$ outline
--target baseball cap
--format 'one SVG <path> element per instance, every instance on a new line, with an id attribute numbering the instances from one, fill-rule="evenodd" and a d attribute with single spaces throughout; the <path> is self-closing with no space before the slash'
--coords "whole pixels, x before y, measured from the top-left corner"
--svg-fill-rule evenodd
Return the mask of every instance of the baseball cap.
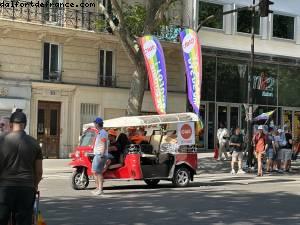
<path id="1" fill-rule="evenodd" d="M 278 129 L 278 133 L 282 133 L 284 131 L 282 129 Z"/>
<path id="2" fill-rule="evenodd" d="M 261 125 L 259 125 L 258 128 L 258 130 L 264 130 L 263 126 Z"/>
<path id="3" fill-rule="evenodd" d="M 103 124 L 103 119 L 99 117 L 97 117 L 94 121 L 94 123 L 99 124 Z"/>
<path id="4" fill-rule="evenodd" d="M 108 134 L 116 137 L 117 136 L 117 132 L 115 130 L 111 129 L 108 131 Z"/>
<path id="5" fill-rule="evenodd" d="M 13 113 L 10 118 L 10 123 L 25 123 L 25 124 L 27 123 L 27 119 L 26 115 L 22 112 L 21 111 L 17 111 Z"/>

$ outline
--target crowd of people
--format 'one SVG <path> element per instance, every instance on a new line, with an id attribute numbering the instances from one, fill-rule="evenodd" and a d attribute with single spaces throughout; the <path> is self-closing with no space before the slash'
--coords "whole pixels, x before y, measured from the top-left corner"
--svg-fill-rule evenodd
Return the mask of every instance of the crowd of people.
<path id="1" fill-rule="evenodd" d="M 285 127 L 282 129 L 271 127 L 268 128 L 268 132 L 265 131 L 263 125 L 259 125 L 253 135 L 251 142 L 251 150 L 254 156 L 251 162 L 248 161 L 248 166 L 251 170 L 255 165 L 257 168 L 257 176 L 263 176 L 263 173 L 279 172 L 279 173 L 291 171 L 291 164 L 292 158 L 296 160 L 298 152 L 300 151 L 299 146 L 293 149 L 293 145 L 297 144 L 293 140 L 290 131 Z M 231 135 L 226 127 L 221 123 L 217 133 L 217 136 L 219 148 L 218 156 L 217 160 L 222 160 L 223 153 L 226 160 L 230 160 L 227 152 L 231 153 L 231 174 L 244 174 L 245 172 L 242 167 L 244 158 L 248 153 L 247 148 L 244 137 L 241 133 L 241 129 L 237 127 L 233 131 Z M 235 167 L 236 162 L 238 165 L 238 169 L 236 172 Z M 248 156 L 247 160 L 249 160 Z"/>

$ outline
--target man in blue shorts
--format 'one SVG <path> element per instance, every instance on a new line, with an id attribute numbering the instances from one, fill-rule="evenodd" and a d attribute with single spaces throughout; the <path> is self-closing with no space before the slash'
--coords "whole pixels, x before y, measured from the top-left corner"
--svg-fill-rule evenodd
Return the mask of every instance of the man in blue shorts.
<path id="1" fill-rule="evenodd" d="M 103 121 L 100 117 L 96 118 L 94 122 L 95 126 L 98 130 L 99 131 L 97 136 L 96 139 L 94 147 L 94 156 L 92 164 L 92 169 L 94 173 L 96 184 L 97 187 L 95 191 L 91 192 L 95 195 L 103 195 L 103 185 L 104 179 L 103 174 L 105 170 L 105 165 L 108 158 L 108 136 L 107 132 L 103 129 Z"/>

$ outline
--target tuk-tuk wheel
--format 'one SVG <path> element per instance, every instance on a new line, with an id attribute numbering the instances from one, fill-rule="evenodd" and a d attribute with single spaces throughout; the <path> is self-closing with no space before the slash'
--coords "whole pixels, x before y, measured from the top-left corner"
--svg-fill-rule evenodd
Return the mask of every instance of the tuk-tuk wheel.
<path id="1" fill-rule="evenodd" d="M 191 179 L 191 177 L 189 169 L 183 166 L 176 168 L 173 178 L 172 183 L 177 187 L 186 187 L 189 183 Z"/>
<path id="2" fill-rule="evenodd" d="M 158 179 L 145 179 L 144 181 L 147 185 L 152 187 L 157 185 L 158 184 L 160 180 Z"/>
<path id="3" fill-rule="evenodd" d="M 72 175 L 72 182 L 71 184 L 73 189 L 76 190 L 84 190 L 89 184 L 89 179 L 86 173 L 84 172 L 82 175 L 82 170 L 77 169 L 77 170 L 74 171 Z"/>

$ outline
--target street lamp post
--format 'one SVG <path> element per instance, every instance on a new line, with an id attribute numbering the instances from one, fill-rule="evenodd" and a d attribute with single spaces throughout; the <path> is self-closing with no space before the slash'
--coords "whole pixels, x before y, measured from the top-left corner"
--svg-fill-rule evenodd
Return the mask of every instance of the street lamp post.
<path id="1" fill-rule="evenodd" d="M 248 86 L 248 108 L 247 127 L 247 138 L 248 142 L 247 146 L 248 158 L 248 167 L 252 166 L 253 157 L 252 140 L 252 130 L 253 110 L 253 85 L 254 65 L 254 56 L 255 58 L 254 51 L 255 29 L 255 8 L 256 7 L 252 7 L 251 27 L 251 55 L 250 74 L 248 80 L 249 85 Z M 255 5 L 255 0 L 253 0 L 253 6 Z"/>

